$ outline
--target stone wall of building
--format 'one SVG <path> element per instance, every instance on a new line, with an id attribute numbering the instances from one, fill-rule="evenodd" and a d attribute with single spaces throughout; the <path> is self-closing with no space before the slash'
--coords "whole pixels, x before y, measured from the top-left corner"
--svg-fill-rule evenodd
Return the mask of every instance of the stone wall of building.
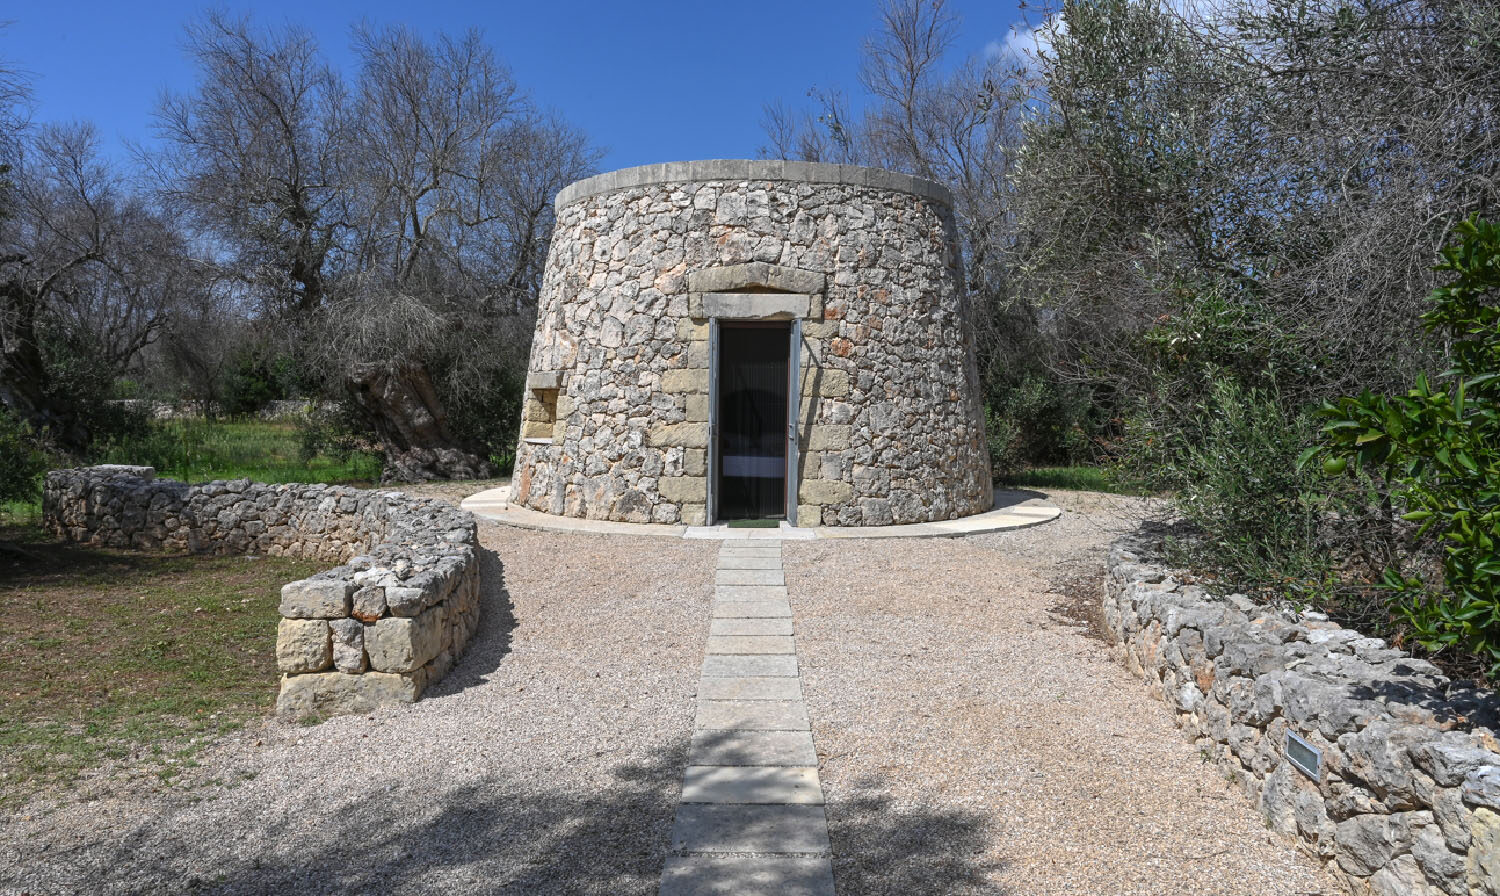
<path id="1" fill-rule="evenodd" d="M 194 485 L 155 477 L 153 468 L 111 465 L 50 472 L 45 479 L 43 521 L 50 532 L 78 543 L 112 547 L 219 554 L 259 554 L 317 559 L 340 565 L 282 587 L 276 654 L 282 678 L 277 711 L 291 717 L 363 711 L 385 703 L 416 701 L 427 686 L 441 679 L 465 648 L 478 623 L 480 590 L 476 528 L 472 516 L 444 501 L 340 486 L 256 483 L 245 479 Z"/>
<path id="2" fill-rule="evenodd" d="M 1117 542 L 1109 556 L 1102 614 L 1123 661 L 1175 712 L 1179 723 L 1255 804 L 1272 827 L 1321 860 L 1355 892 L 1391 896 L 1500 896 L 1500 705 L 1495 694 L 1448 680 L 1432 665 L 1311 613 L 1294 614 L 1256 605 L 1240 594 L 1216 599 L 1148 559 L 1159 545 L 1148 531 Z M 1291 733 L 1322 754 L 1317 762 L 1287 737 Z M 1289 749 L 1310 769 L 1306 773 L 1287 757 Z"/>
<path id="3" fill-rule="evenodd" d="M 989 510 L 992 496 L 972 333 L 958 266 L 951 201 L 937 184 L 873 169 L 801 163 L 716 161 L 650 166 L 602 175 L 571 186 L 558 197 L 558 216 L 542 290 L 512 500 L 534 510 L 568 516 L 638 522 L 703 524 L 707 512 L 710 320 L 800 320 L 802 333 L 797 516 L 799 525 L 879 525 L 949 519 Z"/>

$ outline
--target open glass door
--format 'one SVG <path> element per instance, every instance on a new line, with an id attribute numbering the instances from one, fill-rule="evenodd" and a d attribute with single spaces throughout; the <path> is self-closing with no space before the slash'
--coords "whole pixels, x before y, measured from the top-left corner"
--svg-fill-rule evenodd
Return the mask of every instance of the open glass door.
<path id="1" fill-rule="evenodd" d="M 721 321 L 718 327 L 718 352 L 714 363 L 713 428 L 716 432 L 716 486 L 713 491 L 718 521 L 787 519 L 787 481 L 790 462 L 788 436 L 790 420 L 789 346 L 791 342 L 788 323 L 733 322 Z"/>

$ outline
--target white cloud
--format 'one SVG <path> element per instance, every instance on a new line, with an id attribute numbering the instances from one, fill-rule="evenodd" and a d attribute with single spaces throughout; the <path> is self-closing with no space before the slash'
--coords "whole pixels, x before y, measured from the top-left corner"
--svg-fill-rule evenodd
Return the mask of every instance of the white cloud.
<path id="1" fill-rule="evenodd" d="M 1035 27 L 1020 22 L 1013 26 L 1005 38 L 990 41 L 984 48 L 984 59 L 993 63 L 1021 69 L 1030 74 L 1039 74 L 1042 59 L 1049 54 L 1056 36 L 1066 31 L 1066 22 L 1056 16 L 1051 16 Z"/>
<path id="2" fill-rule="evenodd" d="M 985 45 L 983 54 L 986 61 L 1018 68 L 1029 74 L 1040 74 L 1043 59 L 1050 55 L 1056 37 L 1067 32 L 1067 22 L 1058 15 L 1051 15 L 1035 26 L 1022 22 L 1014 24 L 1005 38 L 992 40 Z M 1140 0 L 1160 4 L 1191 25 L 1202 28 L 1218 28 L 1230 21 L 1234 11 L 1264 9 L 1266 4 L 1265 0 Z"/>

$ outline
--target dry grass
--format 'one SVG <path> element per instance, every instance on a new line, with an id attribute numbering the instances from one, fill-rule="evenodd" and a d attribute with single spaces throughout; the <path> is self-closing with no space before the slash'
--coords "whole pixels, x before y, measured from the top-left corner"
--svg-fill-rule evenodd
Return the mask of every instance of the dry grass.
<path id="1" fill-rule="evenodd" d="M 280 584 L 316 572 L 318 562 L 246 557 L 196 557 L 96 549 L 32 539 L 16 540 L 14 532 L 0 535 L 0 662 L 0 802 L 15 802 L 42 787 L 66 784 L 84 772 L 115 760 L 133 760 L 167 778 L 190 762 L 201 740 L 267 713 L 277 689 L 274 647 Z"/>

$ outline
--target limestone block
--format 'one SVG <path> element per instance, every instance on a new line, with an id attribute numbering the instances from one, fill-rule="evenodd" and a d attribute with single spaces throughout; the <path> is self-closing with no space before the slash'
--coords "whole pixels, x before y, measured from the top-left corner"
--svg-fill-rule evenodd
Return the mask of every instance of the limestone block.
<path id="1" fill-rule="evenodd" d="M 695 340 L 687 343 L 684 361 L 684 367 L 691 369 L 698 369 L 703 370 L 705 375 L 710 362 L 709 353 L 709 342 L 705 340 Z"/>
<path id="2" fill-rule="evenodd" d="M 554 432 L 554 423 L 528 420 L 522 424 L 522 439 L 552 439 Z"/>
<path id="3" fill-rule="evenodd" d="M 743 320 L 807 318 L 810 314 L 811 296 L 805 294 L 773 293 L 709 292 L 703 295 L 703 314 L 709 318 L 735 319 Z"/>
<path id="4" fill-rule="evenodd" d="M 683 524 L 690 526 L 701 526 L 706 524 L 706 504 L 696 503 L 698 504 L 684 504 L 681 509 L 680 517 Z"/>
<path id="5" fill-rule="evenodd" d="M 808 451 L 844 450 L 849 447 L 852 427 L 848 425 L 822 424 L 814 424 L 809 429 Z"/>
<path id="6" fill-rule="evenodd" d="M 880 526 L 891 525 L 893 520 L 891 501 L 880 498 L 862 498 L 859 502 L 864 525 Z"/>
<path id="7" fill-rule="evenodd" d="M 1402 855 L 1375 873 L 1369 880 L 1370 891 L 1378 896 L 1442 896 L 1442 891 L 1428 885 L 1428 881 L 1411 855 Z"/>
<path id="8" fill-rule="evenodd" d="M 821 397 L 836 398 L 846 397 L 849 393 L 850 386 L 848 372 L 838 369 L 821 367 L 804 371 L 802 390 L 804 395 L 816 395 Z"/>
<path id="9" fill-rule="evenodd" d="M 706 422 L 696 423 L 661 424 L 651 427 L 647 432 L 647 443 L 652 446 L 665 447 L 708 448 L 708 427 Z"/>
<path id="10" fill-rule="evenodd" d="M 366 622 L 372 622 L 385 615 L 387 608 L 385 588 L 380 586 L 365 586 L 355 591 L 352 597 L 352 603 L 351 614 L 355 619 Z"/>
<path id="11" fill-rule="evenodd" d="M 378 672 L 355 674 L 329 672 L 325 673 L 283 676 L 281 690 L 277 703 L 277 711 L 281 716 L 296 718 L 370 712 L 384 705 L 413 702 L 419 698 L 426 675 L 419 674 L 389 674 Z"/>
<path id="12" fill-rule="evenodd" d="M 703 503 L 706 499 L 706 477 L 682 476 L 662 478 L 659 482 L 658 489 L 663 499 L 676 503 Z"/>
<path id="13" fill-rule="evenodd" d="M 821 526 L 821 506 L 816 504 L 799 504 L 797 510 L 797 526 L 802 527 L 812 527 Z"/>
<path id="14" fill-rule="evenodd" d="M 349 616 L 351 597 L 355 589 L 353 583 L 341 579 L 311 578 L 288 583 L 282 587 L 279 611 L 282 617 L 302 619 L 315 618 L 325 619 Z"/>
<path id="15" fill-rule="evenodd" d="M 801 484 L 799 491 L 799 505 L 822 505 L 839 504 L 849 501 L 853 494 L 853 486 L 847 483 L 836 481 L 816 479 L 806 479 Z"/>
<path id="16" fill-rule="evenodd" d="M 706 471 L 706 449 L 694 448 L 685 449 L 682 463 L 684 474 L 691 476 L 704 476 Z"/>
<path id="17" fill-rule="evenodd" d="M 1387 816 L 1370 814 L 1359 815 L 1339 823 L 1336 828 L 1335 837 L 1338 864 L 1344 871 L 1360 876 L 1371 875 L 1392 861 L 1396 856 L 1409 851 L 1414 837 L 1413 825 L 1431 824 L 1432 818 L 1430 812 L 1401 812 Z"/>
<path id="18" fill-rule="evenodd" d="M 661 387 L 664 392 L 673 393 L 706 393 L 708 389 L 708 373 L 706 369 L 671 369 L 664 372 L 661 377 Z"/>
<path id="19" fill-rule="evenodd" d="M 1475 806 L 1500 811 L 1500 764 L 1483 766 L 1469 771 L 1465 776 L 1462 792 L 1464 801 Z"/>
<path id="20" fill-rule="evenodd" d="M 529 390 L 543 390 L 560 388 L 562 380 L 562 372 L 555 370 L 548 370 L 544 371 L 533 371 L 528 373 L 525 387 Z"/>
<path id="21" fill-rule="evenodd" d="M 700 323 L 688 318 L 678 320 L 676 333 L 679 340 L 687 341 L 696 340 L 707 340 L 709 336 L 709 325 L 705 323 Z"/>
<path id="22" fill-rule="evenodd" d="M 702 394 L 692 394 L 687 396 L 686 403 L 686 418 L 688 422 L 707 422 L 709 418 L 709 396 Z"/>
<path id="23" fill-rule="evenodd" d="M 1471 828 L 1471 843 L 1468 853 L 1466 866 L 1467 882 L 1470 892 L 1479 896 L 1500 896 L 1500 814 L 1488 808 L 1479 808 L 1474 813 Z"/>
<path id="24" fill-rule="evenodd" d="M 720 292 L 745 289 L 751 287 L 764 287 L 788 292 L 807 293 L 819 293 L 826 289 L 827 275 L 823 272 L 759 262 L 745 264 L 725 265 L 692 272 L 688 276 L 689 288 L 695 292 Z M 725 199 L 743 199 L 730 193 Z"/>
<path id="25" fill-rule="evenodd" d="M 357 619 L 339 619 L 329 623 L 332 640 L 332 658 L 335 669 L 340 672 L 351 673 L 361 673 L 367 669 L 367 660 L 364 649 L 364 625 Z"/>
<path id="26" fill-rule="evenodd" d="M 364 642 L 370 666 L 375 671 L 398 673 L 411 672 L 426 664 L 440 651 L 442 634 L 441 616 L 436 607 L 414 617 L 387 617 L 365 627 Z"/>
<path id="27" fill-rule="evenodd" d="M 829 339 L 839 335 L 841 322 L 836 320 L 805 321 L 802 326 L 803 337 L 810 339 Z"/>
<path id="28" fill-rule="evenodd" d="M 423 609 L 433 604 L 438 598 L 438 582 L 435 578 L 419 579 L 414 577 L 401 586 L 386 586 L 384 590 L 386 603 L 391 614 L 395 616 L 410 617 L 418 615 Z"/>
<path id="29" fill-rule="evenodd" d="M 328 622 L 322 619 L 282 619 L 278 625 L 276 651 L 278 669 L 287 673 L 318 672 L 329 666 L 333 658 L 330 639 L 330 627 Z"/>

